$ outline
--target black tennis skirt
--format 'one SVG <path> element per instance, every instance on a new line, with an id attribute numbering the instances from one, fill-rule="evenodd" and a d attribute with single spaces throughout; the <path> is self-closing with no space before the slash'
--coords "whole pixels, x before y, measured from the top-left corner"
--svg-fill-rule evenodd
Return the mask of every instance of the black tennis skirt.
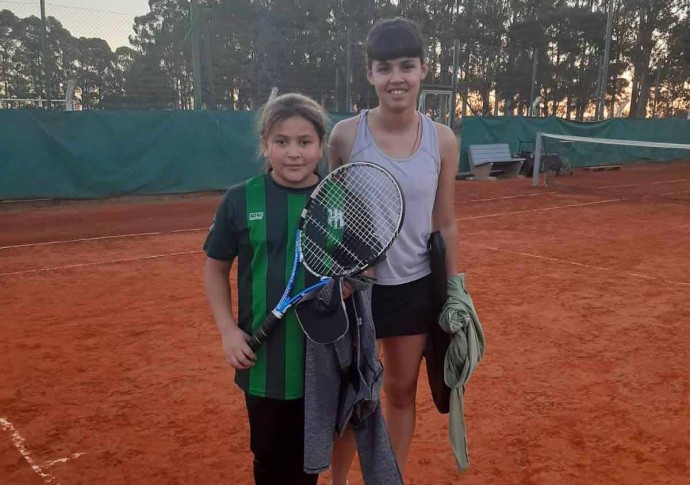
<path id="1" fill-rule="evenodd" d="M 405 284 L 389 286 L 379 285 L 374 285 L 372 292 L 372 314 L 376 331 L 376 339 L 401 336 L 427 334 L 437 318 L 433 304 L 432 277 L 429 275 Z"/>

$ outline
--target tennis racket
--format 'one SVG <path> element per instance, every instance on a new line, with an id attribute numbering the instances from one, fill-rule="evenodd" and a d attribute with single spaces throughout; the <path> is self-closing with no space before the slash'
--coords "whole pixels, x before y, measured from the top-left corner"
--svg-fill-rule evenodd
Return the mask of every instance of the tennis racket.
<path id="1" fill-rule="evenodd" d="M 278 304 L 267 316 L 261 327 L 255 330 L 249 341 L 250 348 L 256 352 L 278 325 L 286 312 L 310 293 L 326 285 L 331 278 L 354 276 L 376 263 L 390 247 L 401 228 L 404 216 L 404 198 L 399 185 L 389 172 L 377 165 L 366 162 L 352 162 L 337 168 L 321 181 L 310 196 L 302 212 L 297 230 L 292 271 L 284 292 Z M 320 281 L 291 296 L 300 261 L 310 273 L 320 278 Z"/>

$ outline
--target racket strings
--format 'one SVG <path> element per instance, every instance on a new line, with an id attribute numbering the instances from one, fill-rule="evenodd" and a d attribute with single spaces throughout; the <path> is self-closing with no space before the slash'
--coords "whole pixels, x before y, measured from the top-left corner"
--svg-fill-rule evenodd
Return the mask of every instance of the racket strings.
<path id="1" fill-rule="evenodd" d="M 346 275 L 350 274 L 353 268 L 365 266 L 366 262 L 355 253 L 351 251 L 344 245 L 338 243 L 338 251 L 328 251 L 310 237 L 306 237 L 301 240 L 302 248 L 302 255 L 308 267 L 318 274 L 323 276 L 334 275 Z"/>
<path id="2" fill-rule="evenodd" d="M 341 184 L 346 187 L 344 205 L 347 217 L 351 218 L 351 228 L 363 228 L 373 230 L 369 234 L 372 239 L 378 239 L 382 241 L 388 241 L 396 232 L 400 214 L 402 210 L 401 199 L 396 186 L 388 175 L 378 170 L 358 170 L 343 173 Z"/>
<path id="3" fill-rule="evenodd" d="M 343 275 L 355 273 L 372 263 L 384 252 L 397 234 L 401 221 L 403 206 L 402 196 L 396 183 L 388 173 L 374 166 L 353 164 L 350 169 L 345 169 L 326 180 L 321 189 L 313 196 L 308 210 L 304 217 L 301 242 L 302 255 L 306 266 L 316 273 L 322 275 Z"/>

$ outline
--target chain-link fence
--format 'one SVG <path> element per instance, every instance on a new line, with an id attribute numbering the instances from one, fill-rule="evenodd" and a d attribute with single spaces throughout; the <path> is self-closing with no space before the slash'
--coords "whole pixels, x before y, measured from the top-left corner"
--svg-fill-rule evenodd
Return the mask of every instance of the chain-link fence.
<path id="1" fill-rule="evenodd" d="M 160 109 L 253 110 L 265 102 L 271 89 L 301 92 L 317 99 L 331 112 L 350 112 L 377 104 L 375 93 L 367 80 L 364 41 L 368 30 L 377 19 L 402 15 L 417 21 L 428 39 L 429 76 L 424 81 L 423 109 L 442 118 L 471 114 L 487 116 L 515 115 L 554 116 L 582 120 L 627 116 L 686 116 L 690 99 L 690 61 L 687 44 L 690 33 L 688 0 L 659 0 L 641 10 L 635 0 L 566 1 L 549 4 L 532 0 L 503 1 L 381 0 L 150 0 L 141 12 L 116 11 L 118 3 L 91 3 L 92 8 L 61 5 L 59 0 L 0 0 L 0 107 L 46 107 L 49 98 L 53 109 Z M 45 4 L 45 24 L 41 20 L 41 3 Z M 611 35 L 605 35 L 609 19 Z"/>
<path id="2" fill-rule="evenodd" d="M 129 42 L 134 15 L 130 13 L 70 6 L 45 2 L 43 13 L 40 0 L 7 1 L 1 0 L 0 8 L 0 107 L 46 107 L 49 99 L 52 109 L 70 109 L 74 110 L 104 108 L 114 99 L 124 94 L 123 81 L 128 62 L 136 55 Z"/>

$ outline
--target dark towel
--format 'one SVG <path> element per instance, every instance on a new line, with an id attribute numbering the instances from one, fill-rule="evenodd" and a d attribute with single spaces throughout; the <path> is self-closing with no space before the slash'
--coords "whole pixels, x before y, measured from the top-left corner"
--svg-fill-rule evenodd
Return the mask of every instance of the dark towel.
<path id="1" fill-rule="evenodd" d="M 434 308 L 437 316 L 428 336 L 424 356 L 425 356 L 428 380 L 433 399 L 437 409 L 440 413 L 445 414 L 449 412 L 451 390 L 444 382 L 444 365 L 446 353 L 451 341 L 451 336 L 438 325 L 438 318 L 446 301 L 447 293 L 447 275 L 445 263 L 445 244 L 440 232 L 436 231 L 430 235 L 429 241 L 430 261 L 432 279 Z"/>

